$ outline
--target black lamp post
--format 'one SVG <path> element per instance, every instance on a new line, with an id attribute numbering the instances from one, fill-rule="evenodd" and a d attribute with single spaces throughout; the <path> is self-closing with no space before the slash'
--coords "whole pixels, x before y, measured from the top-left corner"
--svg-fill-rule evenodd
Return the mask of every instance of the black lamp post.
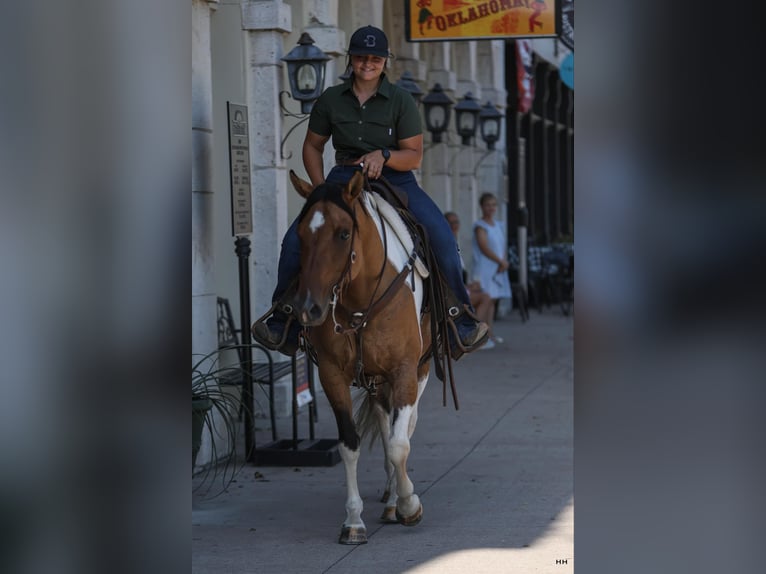
<path id="1" fill-rule="evenodd" d="M 475 136 L 481 107 L 471 92 L 467 92 L 462 99 L 455 107 L 457 132 L 462 138 L 462 145 L 470 145 L 471 138 Z"/>
<path id="2" fill-rule="evenodd" d="M 397 85 L 410 93 L 415 100 L 417 104 L 419 104 L 424 93 L 417 84 L 409 71 L 404 71 L 396 84 Z"/>
<path id="3" fill-rule="evenodd" d="M 308 33 L 303 32 L 296 47 L 281 59 L 287 63 L 291 94 L 294 99 L 301 101 L 301 110 L 303 114 L 309 114 L 314 101 L 319 97 L 324 87 L 324 79 L 326 62 L 331 58 L 314 45 L 314 41 Z"/>
<path id="4" fill-rule="evenodd" d="M 489 100 L 480 110 L 479 117 L 482 138 L 489 150 L 495 150 L 495 142 L 499 139 L 501 124 L 500 119 L 504 117 Z"/>
<path id="5" fill-rule="evenodd" d="M 454 102 L 445 94 L 440 84 L 436 83 L 431 90 L 422 100 L 425 110 L 425 120 L 427 129 L 431 132 L 433 142 L 442 142 L 442 134 L 446 129 L 449 122 L 451 107 Z"/>

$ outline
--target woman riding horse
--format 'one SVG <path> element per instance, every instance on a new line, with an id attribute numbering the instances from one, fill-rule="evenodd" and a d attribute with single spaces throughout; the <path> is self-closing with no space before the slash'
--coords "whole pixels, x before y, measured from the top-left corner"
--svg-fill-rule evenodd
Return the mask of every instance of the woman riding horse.
<path id="1" fill-rule="evenodd" d="M 411 170 L 419 168 L 423 157 L 423 139 L 421 122 L 416 103 L 408 92 L 389 82 L 384 72 L 389 54 L 387 38 L 383 31 L 372 26 L 359 28 L 351 37 L 348 50 L 351 77 L 344 84 L 327 88 L 313 106 L 303 147 L 303 162 L 312 184 L 317 186 L 324 182 L 345 185 L 359 169 L 370 179 L 384 178 L 407 193 L 409 209 L 419 223 L 426 228 L 439 268 L 454 295 L 464 308 L 454 319 L 461 345 L 452 342 L 454 359 L 486 343 L 488 335 L 488 326 L 476 318 L 462 282 L 461 265 L 456 241 L 438 206 L 419 186 Z M 299 325 L 292 321 L 289 333 L 284 333 L 288 323 L 288 289 L 299 272 L 301 255 L 296 220 L 289 228 L 283 240 L 278 269 L 277 285 L 273 294 L 274 312 L 252 326 L 254 339 L 268 348 L 292 355 L 297 350 Z M 323 150 L 331 136 L 336 152 L 336 163 L 325 179 L 323 165 Z"/>

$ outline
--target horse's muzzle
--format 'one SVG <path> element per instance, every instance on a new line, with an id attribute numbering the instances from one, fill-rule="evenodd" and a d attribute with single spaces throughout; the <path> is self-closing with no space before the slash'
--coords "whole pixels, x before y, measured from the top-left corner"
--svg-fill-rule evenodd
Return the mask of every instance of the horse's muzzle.
<path id="1" fill-rule="evenodd" d="M 309 295 L 302 303 L 296 307 L 299 321 L 304 326 L 317 326 L 323 323 L 326 318 L 329 309 L 329 305 L 322 306 L 318 304 L 314 298 Z"/>

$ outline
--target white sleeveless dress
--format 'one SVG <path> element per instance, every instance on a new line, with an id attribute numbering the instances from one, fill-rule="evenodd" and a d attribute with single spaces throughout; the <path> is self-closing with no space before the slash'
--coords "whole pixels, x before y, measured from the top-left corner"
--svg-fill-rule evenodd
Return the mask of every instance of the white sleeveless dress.
<path id="1" fill-rule="evenodd" d="M 483 290 L 489 294 L 492 299 L 507 298 L 511 297 L 510 283 L 507 270 L 497 274 L 498 264 L 485 256 L 479 248 L 475 235 L 476 228 L 481 227 L 486 230 L 489 248 L 501 258 L 506 259 L 506 235 L 504 223 L 496 220 L 492 225 L 481 219 L 475 222 L 473 227 L 474 233 L 472 241 L 473 251 L 473 279 L 479 281 Z"/>

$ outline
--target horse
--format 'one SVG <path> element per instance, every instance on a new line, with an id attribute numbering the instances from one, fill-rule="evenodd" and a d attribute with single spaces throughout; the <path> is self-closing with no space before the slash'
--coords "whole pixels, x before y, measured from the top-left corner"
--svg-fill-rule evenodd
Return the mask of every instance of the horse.
<path id="1" fill-rule="evenodd" d="M 431 345 L 431 331 L 428 311 L 424 309 L 423 278 L 413 267 L 415 252 L 408 253 L 374 205 L 374 195 L 363 189 L 365 178 L 357 171 L 345 186 L 327 183 L 314 187 L 291 171 L 290 178 L 295 190 L 306 199 L 298 224 L 301 252 L 300 270 L 293 302 L 293 312 L 303 327 L 305 344 L 317 363 L 321 385 L 331 406 L 337 423 L 340 455 L 344 464 L 347 484 L 346 513 L 339 539 L 340 544 L 363 544 L 367 542 L 366 527 L 362 519 L 363 503 L 357 484 L 357 465 L 363 438 L 381 436 L 385 459 L 386 485 L 382 500 L 385 504 L 381 521 L 412 526 L 419 524 L 423 514 L 422 504 L 407 473 L 410 439 L 416 427 L 418 404 L 429 377 L 429 362 L 423 359 Z M 351 384 L 368 389 L 354 414 Z"/>

